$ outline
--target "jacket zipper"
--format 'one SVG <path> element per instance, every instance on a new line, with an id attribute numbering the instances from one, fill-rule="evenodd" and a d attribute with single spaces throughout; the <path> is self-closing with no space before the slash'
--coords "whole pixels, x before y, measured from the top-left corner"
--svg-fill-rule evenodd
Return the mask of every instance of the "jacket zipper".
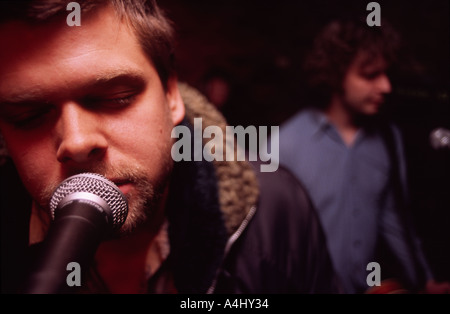
<path id="1" fill-rule="evenodd" d="M 222 266 L 217 270 L 216 275 L 211 285 L 208 289 L 206 293 L 209 294 L 213 294 L 216 287 L 218 277 L 221 272 L 222 272 L 223 264 L 234 243 L 238 240 L 241 235 L 254 215 L 256 211 L 256 206 L 252 206 L 244 219 L 237 230 L 231 235 L 226 244 L 224 251 L 224 255 L 222 259 Z"/>

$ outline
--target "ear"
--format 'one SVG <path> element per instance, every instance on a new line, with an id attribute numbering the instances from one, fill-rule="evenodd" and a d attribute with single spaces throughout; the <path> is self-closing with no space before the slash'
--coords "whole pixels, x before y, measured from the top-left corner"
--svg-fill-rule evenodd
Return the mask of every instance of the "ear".
<path id="1" fill-rule="evenodd" d="M 173 125 L 178 125 L 183 119 L 185 115 L 185 106 L 178 88 L 178 78 L 174 75 L 168 79 L 167 84 L 166 96 L 171 114 Z"/>

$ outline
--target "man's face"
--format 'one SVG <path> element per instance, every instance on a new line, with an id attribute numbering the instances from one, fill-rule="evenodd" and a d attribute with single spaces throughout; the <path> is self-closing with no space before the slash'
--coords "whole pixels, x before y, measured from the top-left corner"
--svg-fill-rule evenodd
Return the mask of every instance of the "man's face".
<path id="1" fill-rule="evenodd" d="M 380 107 L 384 101 L 385 95 L 391 92 L 391 86 L 390 81 L 386 73 L 386 64 L 382 58 L 377 58 L 373 60 L 368 60 L 367 55 L 363 53 L 359 53 L 349 68 L 343 82 L 343 92 L 342 99 L 344 104 L 350 112 L 360 115 L 372 115 L 378 113 Z"/>
<path id="2" fill-rule="evenodd" d="M 179 95 L 175 79 L 170 80 L 165 91 L 154 67 L 142 51 L 134 34 L 125 22 L 120 22 L 111 8 L 104 8 L 83 17 L 81 27 L 68 27 L 63 19 L 38 26 L 16 21 L 0 26 L 0 95 L 0 128 L 22 180 L 38 206 L 46 208 L 53 189 L 68 176 L 87 171 L 100 173 L 115 182 L 129 199 L 130 210 L 124 229 L 131 229 L 134 224 L 142 222 L 145 204 L 154 202 L 155 194 L 161 193 L 165 188 L 172 165 L 170 151 L 172 142 L 171 129 L 184 117 L 184 106 Z"/>

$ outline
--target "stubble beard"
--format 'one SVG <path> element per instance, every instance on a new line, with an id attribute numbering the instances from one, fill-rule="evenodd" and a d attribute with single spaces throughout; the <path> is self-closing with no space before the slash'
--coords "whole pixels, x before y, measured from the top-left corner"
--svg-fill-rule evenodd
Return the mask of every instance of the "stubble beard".
<path id="1" fill-rule="evenodd" d="M 131 233 L 135 230 L 144 225 L 157 214 L 156 211 L 162 206 L 160 204 L 169 181 L 173 166 L 172 160 L 165 162 L 162 169 L 164 171 L 159 179 L 152 180 L 142 171 L 141 167 L 127 164 L 113 167 L 105 164 L 97 165 L 69 175 L 69 176 L 85 172 L 97 173 L 109 178 L 119 178 L 128 182 L 132 185 L 131 191 L 125 195 L 128 203 L 128 214 L 124 223 L 117 233 L 112 236 L 123 236 Z M 44 188 L 37 199 L 37 205 L 50 216 L 49 202 L 54 192 L 61 182 L 57 182 L 49 185 Z"/>

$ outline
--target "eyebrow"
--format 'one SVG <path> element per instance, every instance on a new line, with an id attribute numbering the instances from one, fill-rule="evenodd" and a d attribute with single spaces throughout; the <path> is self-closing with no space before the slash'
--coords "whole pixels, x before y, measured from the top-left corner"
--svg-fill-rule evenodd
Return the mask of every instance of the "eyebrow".
<path id="1" fill-rule="evenodd" d="M 88 95 L 96 92 L 105 90 L 111 87 L 123 84 L 124 85 L 128 85 L 136 87 L 143 87 L 145 83 L 144 73 L 140 71 L 121 69 L 114 69 L 100 73 L 75 87 L 75 98 L 80 98 L 79 95 L 82 94 Z M 50 96 L 56 92 L 42 90 L 40 87 L 19 91 L 18 91 L 11 95 L 4 96 L 0 96 L 0 109 L 6 106 L 24 106 L 38 104 L 49 103 L 52 96 Z"/>
<path id="2" fill-rule="evenodd" d="M 91 83 L 85 85 L 90 85 L 94 87 L 97 86 L 112 85 L 129 82 L 142 83 L 144 82 L 144 73 L 140 71 L 139 72 L 133 71 L 114 71 L 113 73 L 109 72 L 105 72 L 105 73 L 96 77 Z"/>

